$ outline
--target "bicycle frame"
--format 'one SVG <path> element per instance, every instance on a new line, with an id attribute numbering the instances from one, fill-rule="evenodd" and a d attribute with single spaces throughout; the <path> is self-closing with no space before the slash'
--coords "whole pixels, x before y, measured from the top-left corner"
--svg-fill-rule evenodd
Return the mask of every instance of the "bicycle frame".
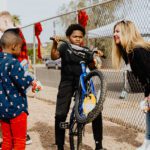
<path id="1" fill-rule="evenodd" d="M 84 61 L 81 61 L 80 64 L 81 64 L 82 72 L 80 76 L 80 82 L 82 90 L 81 104 L 79 108 L 80 113 L 82 113 L 83 107 L 83 103 L 84 97 L 88 95 L 84 80 L 88 73 L 86 70 L 86 66 Z M 92 79 L 90 79 L 90 85 L 91 91 L 96 97 L 96 95 L 93 83 Z"/>
<path id="2" fill-rule="evenodd" d="M 82 91 L 81 95 L 82 93 L 81 100 L 81 105 L 80 103 L 78 110 L 79 108 L 80 115 L 83 115 L 83 118 L 85 114 L 83 114 L 83 104 L 85 96 L 89 96 L 87 95 L 89 94 L 87 88 L 85 84 L 85 78 L 90 72 L 87 71 L 86 65 L 84 61 L 81 61 L 80 63 L 82 71 L 81 75 L 80 76 L 79 84 L 81 85 L 81 90 L 82 88 L 81 93 Z M 69 132 L 69 133 L 71 137 L 76 136 L 78 136 L 79 132 L 78 129 L 79 127 L 82 131 L 83 129 L 86 124 L 87 123 L 80 123 L 76 120 L 75 113 L 75 106 L 74 106 L 70 115 Z M 95 92 L 94 85 L 92 79 L 90 79 L 90 84 L 89 82 L 90 88 L 90 92 L 94 94 L 95 96 Z M 71 148 L 71 150 L 75 150 L 75 148 Z"/>

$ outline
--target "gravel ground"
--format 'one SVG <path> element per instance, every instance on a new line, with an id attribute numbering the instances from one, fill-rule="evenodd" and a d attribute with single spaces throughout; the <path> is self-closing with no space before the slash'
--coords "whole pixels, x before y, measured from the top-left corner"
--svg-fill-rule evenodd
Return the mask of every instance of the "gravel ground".
<path id="1" fill-rule="evenodd" d="M 45 101 L 34 98 L 29 98 L 28 103 L 29 101 L 29 110 L 30 114 L 28 120 L 28 131 L 31 137 L 33 142 L 32 144 L 27 146 L 26 150 L 35 150 L 33 149 L 40 150 L 56 150 L 56 146 L 53 146 L 54 140 L 54 122 L 55 106 L 55 102 L 49 101 Z M 103 143 L 104 147 L 108 150 L 134 150 L 140 145 L 143 140 L 144 135 L 143 134 L 128 128 L 123 127 L 113 123 L 104 119 L 103 123 L 104 125 L 104 138 Z M 91 127 L 91 123 L 87 125 L 85 130 L 85 134 L 83 138 L 83 149 L 86 150 L 93 150 L 94 148 L 94 143 L 92 135 Z M 69 143 L 68 136 L 66 133 L 66 139 L 65 150 L 69 150 Z"/>

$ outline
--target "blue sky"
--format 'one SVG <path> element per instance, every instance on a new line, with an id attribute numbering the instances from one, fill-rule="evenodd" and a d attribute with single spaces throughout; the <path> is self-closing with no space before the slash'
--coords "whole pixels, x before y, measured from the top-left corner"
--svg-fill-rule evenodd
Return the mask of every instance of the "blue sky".
<path id="1" fill-rule="evenodd" d="M 27 25 L 34 22 L 57 15 L 56 13 L 60 7 L 61 7 L 63 3 L 67 3 L 71 0 L 0 0 L 0 9 L 7 9 L 11 14 L 15 14 L 19 16 L 21 20 L 22 26 Z M 2 8 L 3 7 L 5 8 Z"/>

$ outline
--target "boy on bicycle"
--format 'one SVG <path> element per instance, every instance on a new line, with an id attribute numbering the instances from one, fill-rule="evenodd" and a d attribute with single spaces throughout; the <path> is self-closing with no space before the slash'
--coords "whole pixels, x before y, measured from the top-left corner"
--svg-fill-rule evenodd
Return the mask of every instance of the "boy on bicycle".
<path id="1" fill-rule="evenodd" d="M 59 86 L 57 97 L 56 107 L 55 120 L 55 140 L 58 150 L 64 150 L 65 133 L 65 129 L 60 128 L 60 124 L 61 122 L 65 122 L 70 107 L 71 99 L 78 85 L 79 81 L 79 77 L 81 73 L 81 67 L 79 63 L 79 62 L 83 59 L 79 58 L 69 51 L 67 44 L 63 43 L 58 48 L 58 43 L 60 39 L 60 37 L 56 36 L 54 38 L 53 45 L 51 51 L 51 58 L 54 60 L 61 58 L 61 64 L 62 62 L 61 69 L 61 80 Z M 82 46 L 84 37 L 85 35 L 85 30 L 81 25 L 77 24 L 72 24 L 67 28 L 66 32 L 66 36 L 71 44 L 77 45 L 78 46 Z M 92 122 L 92 127 L 94 136 L 95 144 L 95 150 L 103 150 L 102 144 L 103 132 L 102 118 L 102 114 L 100 113 L 96 119 Z"/>

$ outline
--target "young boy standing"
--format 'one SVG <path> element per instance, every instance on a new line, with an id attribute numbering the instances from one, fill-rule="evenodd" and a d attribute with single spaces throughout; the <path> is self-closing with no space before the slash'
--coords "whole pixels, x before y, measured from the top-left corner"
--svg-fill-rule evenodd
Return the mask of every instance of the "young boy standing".
<path id="1" fill-rule="evenodd" d="M 0 39 L 1 37 L 6 30 L 12 28 L 16 28 L 14 25 L 12 18 L 12 15 L 7 11 L 4 11 L 0 12 Z M 21 38 L 23 42 L 22 41 L 22 46 L 20 54 L 17 58 L 21 63 L 23 60 L 27 60 L 28 62 L 27 47 L 26 42 L 22 32 L 20 28 L 19 27 L 18 33 Z M 32 142 L 32 141 L 28 133 L 27 132 L 26 140 L 26 144 L 31 144 Z M 2 49 L 0 46 L 0 51 L 1 53 Z M 0 142 L 0 150 L 1 148 L 2 142 L 1 144 Z"/>
<path id="2" fill-rule="evenodd" d="M 79 62 L 83 59 L 76 58 L 78 57 L 73 54 L 72 52 L 71 54 L 68 47 L 66 43 L 61 44 L 59 48 L 57 48 L 60 38 L 56 36 L 54 39 L 53 45 L 51 51 L 51 58 L 54 60 L 61 58 L 62 65 L 61 66 L 61 79 L 58 92 L 56 105 L 55 124 L 55 140 L 58 150 L 64 150 L 65 133 L 65 129 L 61 129 L 60 127 L 60 123 L 65 121 L 67 117 L 67 113 L 68 114 L 71 101 L 71 99 L 75 90 L 75 87 L 77 87 L 79 82 L 79 78 L 81 73 L 81 67 Z M 66 35 L 70 43 L 78 46 L 82 46 L 83 41 L 85 33 L 85 30 L 81 25 L 77 24 L 71 24 L 66 31 Z M 95 144 L 95 150 L 103 150 L 102 143 L 102 139 L 103 131 L 102 133 L 103 128 L 102 121 L 102 114 L 100 113 L 96 119 L 92 122 L 92 127 L 94 136 Z"/>
<path id="3" fill-rule="evenodd" d="M 25 150 L 26 133 L 27 125 L 27 120 L 28 110 L 26 93 L 26 89 L 31 85 L 35 85 L 35 81 L 29 76 L 25 75 L 24 69 L 22 67 L 19 62 L 16 58 L 20 55 L 22 44 L 22 40 L 19 35 L 18 32 L 19 29 L 7 29 L 1 37 L 0 44 L 3 50 L 4 51 L 0 53 L 0 116 L 2 132 L 2 138 L 3 140 L 2 144 L 2 148 L 3 150 L 7 149 L 24 150 Z M 32 90 L 35 91 L 35 88 Z"/>

